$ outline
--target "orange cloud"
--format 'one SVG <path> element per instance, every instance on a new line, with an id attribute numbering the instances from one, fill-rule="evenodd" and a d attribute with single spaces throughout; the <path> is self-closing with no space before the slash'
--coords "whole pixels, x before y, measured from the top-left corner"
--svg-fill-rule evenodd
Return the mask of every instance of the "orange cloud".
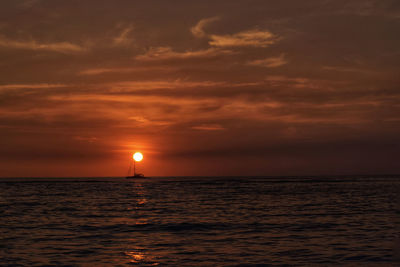
<path id="1" fill-rule="evenodd" d="M 247 65 L 263 67 L 272 68 L 281 66 L 287 64 L 284 53 L 279 56 L 277 57 L 271 57 L 263 59 L 254 60 L 247 62 Z"/>
<path id="2" fill-rule="evenodd" d="M 130 81 L 113 83 L 107 84 L 112 88 L 111 91 L 120 90 L 134 90 L 143 89 L 147 90 L 156 89 L 171 89 L 182 88 L 205 87 L 209 87 L 222 86 L 227 84 L 225 82 L 203 81 L 188 81 L 182 80 L 176 79 L 178 80 L 174 80 L 168 81 L 170 80 L 156 81 Z"/>
<path id="3" fill-rule="evenodd" d="M 197 37 L 200 38 L 207 36 L 206 32 L 204 30 L 205 27 L 215 21 L 219 20 L 219 17 L 212 17 L 210 18 L 206 18 L 201 20 L 194 26 L 191 29 L 192 34 Z"/>
<path id="4" fill-rule="evenodd" d="M 39 89 L 56 88 L 67 87 L 67 85 L 61 84 L 53 84 L 42 83 L 38 84 L 8 84 L 0 85 L 0 89 Z"/>
<path id="5" fill-rule="evenodd" d="M 87 49 L 79 45 L 68 42 L 41 43 L 40 43 L 35 40 L 21 41 L 13 40 L 0 36 L 0 46 L 3 47 L 15 49 L 19 49 L 36 50 L 50 51 L 62 53 L 74 53 L 83 52 L 87 50 Z"/>
<path id="6" fill-rule="evenodd" d="M 179 52 L 173 51 L 171 47 L 157 47 L 151 48 L 145 54 L 137 56 L 135 59 L 141 61 L 150 61 L 161 60 L 178 59 L 201 58 L 208 58 L 223 54 L 232 54 L 233 52 L 225 49 L 211 48 L 204 50 Z"/>
<path id="7" fill-rule="evenodd" d="M 120 67 L 110 68 L 92 68 L 83 70 L 78 72 L 79 75 L 98 75 L 108 73 L 127 73 L 138 72 L 159 71 L 172 71 L 175 69 L 171 66 L 166 67 L 164 66 L 136 66 L 134 67 L 126 67 L 118 68 Z"/>
<path id="8" fill-rule="evenodd" d="M 208 25 L 220 19 L 219 17 L 213 17 L 200 20 L 196 25 L 191 28 L 191 31 L 194 36 L 199 38 L 208 37 L 210 38 L 209 45 L 217 47 L 240 47 L 245 46 L 262 47 L 266 47 L 274 43 L 280 39 L 277 36 L 268 31 L 264 30 L 251 30 L 239 32 L 234 34 L 228 35 L 207 34 L 204 29 Z"/>
<path id="9" fill-rule="evenodd" d="M 210 46 L 221 47 L 241 47 L 245 46 L 260 47 L 266 47 L 278 41 L 279 39 L 277 36 L 268 31 L 254 30 L 246 31 L 237 33 L 230 35 L 216 35 L 214 34 L 209 36 L 211 40 L 209 42 Z"/>
<path id="10" fill-rule="evenodd" d="M 130 36 L 131 31 L 132 33 L 133 27 L 134 26 L 130 26 L 123 28 L 119 35 L 113 39 L 113 44 L 117 46 L 119 46 L 130 45 L 132 42 L 133 41 L 131 37 Z"/>
<path id="11" fill-rule="evenodd" d="M 204 124 L 200 125 L 191 127 L 193 129 L 198 130 L 213 131 L 217 131 L 224 130 L 225 128 L 218 124 Z"/>

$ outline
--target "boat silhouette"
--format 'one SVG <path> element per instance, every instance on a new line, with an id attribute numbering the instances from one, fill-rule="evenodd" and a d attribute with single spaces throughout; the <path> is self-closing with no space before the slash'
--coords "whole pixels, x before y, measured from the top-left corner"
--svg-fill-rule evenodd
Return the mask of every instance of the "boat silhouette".
<path id="1" fill-rule="evenodd" d="M 140 173 L 136 173 L 136 162 L 134 158 L 132 161 L 130 161 L 130 167 L 129 165 L 128 175 L 125 177 L 128 179 L 140 179 L 147 178 L 149 177 L 145 177 L 144 174 Z M 133 160 L 133 175 L 132 175 L 131 171 L 132 173 L 132 162 Z"/>
<path id="2" fill-rule="evenodd" d="M 138 173 L 133 174 L 135 175 L 130 176 L 126 176 L 127 179 L 134 179 L 143 178 L 147 178 L 149 177 L 145 177 L 144 174 Z"/>

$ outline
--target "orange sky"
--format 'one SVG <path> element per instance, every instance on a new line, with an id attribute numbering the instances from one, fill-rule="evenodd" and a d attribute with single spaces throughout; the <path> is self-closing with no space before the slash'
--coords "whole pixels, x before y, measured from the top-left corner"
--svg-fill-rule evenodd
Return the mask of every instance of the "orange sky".
<path id="1" fill-rule="evenodd" d="M 398 1 L 383 0 L 323 1 L 195 1 L 90 1 L 3 0 L 0 15 L 0 176 L 122 176 L 127 174 L 132 151 L 141 150 L 145 158 L 137 168 L 147 175 L 271 175 L 395 173 L 400 171 L 400 88 L 400 5 Z"/>

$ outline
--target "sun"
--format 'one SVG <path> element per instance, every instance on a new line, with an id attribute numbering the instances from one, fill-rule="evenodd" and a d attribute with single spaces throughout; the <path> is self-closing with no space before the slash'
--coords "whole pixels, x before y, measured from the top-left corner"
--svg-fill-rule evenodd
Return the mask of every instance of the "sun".
<path id="1" fill-rule="evenodd" d="M 133 159 L 138 162 L 140 162 L 143 158 L 143 157 L 142 153 L 138 152 L 135 152 L 133 155 Z"/>

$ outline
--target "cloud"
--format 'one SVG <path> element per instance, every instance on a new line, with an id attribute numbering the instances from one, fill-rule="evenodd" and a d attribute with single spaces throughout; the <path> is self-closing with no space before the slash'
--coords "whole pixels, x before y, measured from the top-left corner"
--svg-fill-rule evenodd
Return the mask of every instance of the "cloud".
<path id="1" fill-rule="evenodd" d="M 37 50 L 50 51 L 62 53 L 77 53 L 82 52 L 86 50 L 84 47 L 68 42 L 41 43 L 40 43 L 35 40 L 22 41 L 14 40 L 9 39 L 3 36 L 0 36 L 0 47 L 16 49 Z"/>
<path id="2" fill-rule="evenodd" d="M 210 39 L 209 44 L 216 47 L 243 47 L 247 46 L 258 47 L 266 47 L 278 41 L 279 39 L 277 36 L 268 31 L 256 30 L 245 31 L 236 33 L 231 35 L 216 35 L 214 34 L 209 36 Z"/>
<path id="3" fill-rule="evenodd" d="M 134 90 L 145 89 L 143 90 L 160 89 L 173 89 L 182 88 L 205 87 L 209 87 L 222 86 L 227 84 L 225 82 L 205 81 L 187 81 L 177 79 L 179 80 L 175 80 L 167 81 L 169 80 L 157 81 L 134 81 L 120 82 L 112 83 L 108 84 L 113 92 L 119 91 Z"/>
<path id="4" fill-rule="evenodd" d="M 97 75 L 113 73 L 123 74 L 128 73 L 143 73 L 156 72 L 160 73 L 161 72 L 165 72 L 167 73 L 172 72 L 176 70 L 176 68 L 172 66 L 153 65 L 151 66 L 143 66 L 125 67 L 121 67 L 99 68 L 92 68 L 81 70 L 76 73 L 79 75 Z"/>
<path id="5" fill-rule="evenodd" d="M 125 67 L 117 68 L 119 67 L 111 68 L 92 68 L 83 70 L 78 72 L 79 75 L 97 75 L 109 73 L 125 73 L 140 72 L 161 71 L 170 71 L 174 70 L 174 68 L 170 66 L 166 67 L 162 66 L 137 66 L 133 67 Z"/>
<path id="6" fill-rule="evenodd" d="M 204 30 L 205 27 L 215 21 L 219 20 L 219 17 L 212 17 L 210 18 L 206 18 L 201 20 L 194 26 L 191 29 L 192 34 L 196 37 L 201 38 L 206 37 L 207 35 Z"/>
<path id="7" fill-rule="evenodd" d="M 219 17 L 212 17 L 200 20 L 196 25 L 191 28 L 191 31 L 194 36 L 200 38 L 208 37 L 210 39 L 209 44 L 215 47 L 241 47 L 245 46 L 262 47 L 266 47 L 274 43 L 280 39 L 269 31 L 263 30 L 252 30 L 244 31 L 229 35 L 207 34 L 204 29 L 208 25 L 220 19 Z"/>
<path id="8" fill-rule="evenodd" d="M 124 28 L 118 36 L 113 39 L 113 44 L 116 46 L 123 46 L 130 45 L 132 42 L 133 41 L 131 37 L 129 36 L 133 29 L 133 26 L 130 25 L 130 26 Z"/>
<path id="9" fill-rule="evenodd" d="M 225 49 L 211 48 L 203 50 L 191 51 L 178 52 L 174 51 L 171 47 L 155 47 L 149 49 L 145 54 L 137 56 L 135 59 L 141 61 L 150 61 L 161 60 L 178 59 L 201 58 L 209 58 L 217 56 L 223 54 L 232 54 L 233 52 Z"/>
<path id="10" fill-rule="evenodd" d="M 355 73 L 372 74 L 376 74 L 379 72 L 360 68 L 354 67 L 335 66 L 334 66 L 323 66 L 322 69 L 330 71 L 342 72 Z"/>
<path id="11" fill-rule="evenodd" d="M 79 136 L 75 136 L 74 139 L 84 142 L 88 142 L 90 143 L 97 142 L 98 140 L 98 138 L 96 137 L 91 137 Z"/>
<path id="12" fill-rule="evenodd" d="M 136 71 L 136 68 L 92 68 L 94 69 L 89 69 L 83 70 L 78 73 L 80 75 L 97 75 L 107 73 L 128 73 Z"/>
<path id="13" fill-rule="evenodd" d="M 40 89 L 57 88 L 66 87 L 66 85 L 62 84 L 52 84 L 42 83 L 40 84 L 8 84 L 0 85 L 0 90 L 3 89 Z"/>
<path id="14" fill-rule="evenodd" d="M 284 53 L 279 56 L 277 57 L 271 57 L 263 59 L 254 60 L 247 62 L 247 65 L 264 67 L 271 68 L 278 67 L 287 64 Z"/>
<path id="15" fill-rule="evenodd" d="M 225 128 L 218 124 L 201 124 L 203 125 L 194 126 L 190 128 L 197 130 L 212 131 L 217 131 L 224 130 Z"/>
<path id="16" fill-rule="evenodd" d="M 167 126 L 172 124 L 173 123 L 165 120 L 150 120 L 142 116 L 132 116 L 127 118 L 129 119 L 127 120 L 132 120 L 136 122 L 137 123 L 137 127 L 141 127 L 158 126 Z"/>

